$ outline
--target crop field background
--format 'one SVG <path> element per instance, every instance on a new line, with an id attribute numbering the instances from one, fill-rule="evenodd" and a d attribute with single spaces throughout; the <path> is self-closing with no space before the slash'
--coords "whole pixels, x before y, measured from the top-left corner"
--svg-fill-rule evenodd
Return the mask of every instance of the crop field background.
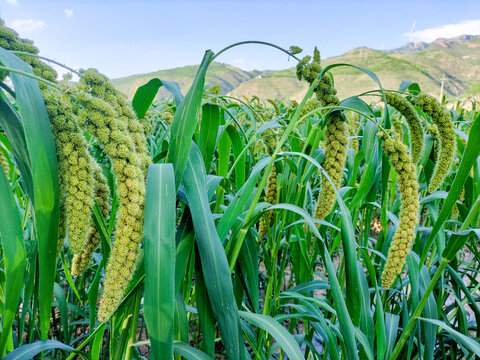
<path id="1" fill-rule="evenodd" d="M 60 81 L 50 59 L 39 56 L 37 47 L 0 23 L 0 356 L 4 359 L 191 359 L 480 359 L 480 109 L 477 100 L 462 101 L 427 93 L 421 82 L 401 81 L 400 87 L 388 88 L 366 63 L 321 61 L 317 48 L 311 53 L 294 45 L 287 49 L 267 42 L 251 41 L 233 44 L 215 53 L 208 49 L 189 81 L 157 77 L 137 81 L 134 91 L 126 95 L 120 91 L 126 80 L 112 81 L 94 69 L 73 70 Z M 273 48 L 296 62 L 282 86 L 296 82 L 296 89 L 280 99 L 223 91 L 233 73 L 216 62 L 225 53 L 243 45 Z M 336 78 L 347 79 L 358 75 L 368 90 L 337 90 Z M 209 75 L 209 70 L 226 74 L 224 83 Z M 249 74 L 236 73 L 236 81 L 252 80 Z M 395 58 L 393 68 L 408 61 Z"/>

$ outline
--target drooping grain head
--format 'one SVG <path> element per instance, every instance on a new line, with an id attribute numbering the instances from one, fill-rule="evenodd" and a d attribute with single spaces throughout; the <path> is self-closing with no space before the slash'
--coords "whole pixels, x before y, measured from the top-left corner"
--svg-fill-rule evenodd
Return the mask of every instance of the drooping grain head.
<path id="1" fill-rule="evenodd" d="M 382 146 L 386 155 L 390 158 L 391 163 L 398 175 L 398 183 L 401 200 L 401 206 L 398 226 L 389 249 L 387 260 L 382 275 L 382 287 L 389 288 L 393 283 L 402 270 L 404 265 L 412 243 L 415 238 L 415 230 L 418 222 L 419 202 L 418 185 L 415 166 L 412 161 L 407 148 L 398 138 L 391 139 L 385 132 L 381 132 L 377 135 L 384 140 Z"/>

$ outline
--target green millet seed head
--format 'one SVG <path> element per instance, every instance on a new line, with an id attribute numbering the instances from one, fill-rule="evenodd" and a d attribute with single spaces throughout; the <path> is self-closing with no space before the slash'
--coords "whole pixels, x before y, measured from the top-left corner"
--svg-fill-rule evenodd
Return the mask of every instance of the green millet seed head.
<path id="1" fill-rule="evenodd" d="M 305 56 L 297 63 L 296 68 L 296 73 L 298 80 L 302 80 L 304 69 L 305 65 L 310 61 L 311 57 L 312 56 Z"/>
<path id="2" fill-rule="evenodd" d="M 275 129 L 271 128 L 270 128 L 266 130 L 265 129 L 264 136 L 266 144 L 267 152 L 270 156 L 273 154 L 276 148 L 278 140 L 277 134 Z"/>
<path id="3" fill-rule="evenodd" d="M 280 114 L 280 109 L 278 104 L 275 100 L 269 99 L 266 100 L 273 106 L 275 111 L 275 115 L 279 116 Z"/>
<path id="4" fill-rule="evenodd" d="M 354 154 L 357 154 L 359 149 L 359 143 L 357 135 L 358 135 L 358 130 L 359 122 L 356 116 L 350 119 L 351 120 L 349 124 L 349 132 L 351 139 L 351 146 L 354 151 Z"/>
<path id="5" fill-rule="evenodd" d="M 38 54 L 39 50 L 34 46 L 32 41 L 19 38 L 19 35 L 13 30 L 4 26 L 3 21 L 0 25 L 0 46 L 7 50 L 27 52 L 33 54 Z M 52 68 L 41 61 L 38 58 L 22 54 L 18 56 L 31 66 L 34 74 L 44 79 L 52 82 L 56 82 L 57 74 Z M 46 89 L 47 85 L 39 82 L 39 85 L 42 90 Z M 0 75 L 0 79 L 4 77 L 5 74 Z"/>
<path id="6" fill-rule="evenodd" d="M 457 203 L 455 203 L 452 209 L 452 219 L 454 219 L 458 217 L 459 213 L 459 209 Z M 464 198 L 465 192 L 465 187 L 462 187 L 461 194 L 460 192 L 459 197 L 457 201 L 462 202 Z"/>
<path id="7" fill-rule="evenodd" d="M 423 130 L 418 116 L 412 105 L 404 98 L 400 95 L 396 93 L 389 92 L 385 92 L 385 96 L 388 104 L 394 108 L 402 114 L 406 119 L 410 134 L 411 144 L 411 152 L 412 160 L 415 164 L 419 159 L 423 148 L 424 136 Z"/>
<path id="8" fill-rule="evenodd" d="M 327 126 L 325 134 L 325 158 L 323 166 L 325 171 L 334 183 L 336 190 L 340 188 L 345 160 L 348 148 L 347 133 L 347 127 L 342 113 L 337 112 L 331 119 Z M 315 218 L 322 219 L 326 217 L 332 210 L 336 200 L 335 192 L 331 184 L 322 173 L 322 185 L 316 207 L 315 212 Z"/>
<path id="9" fill-rule="evenodd" d="M 93 203 L 93 180 L 90 155 L 73 112 L 69 97 L 56 90 L 49 89 L 44 91 L 44 99 L 54 136 L 57 153 L 57 161 L 61 187 L 61 196 L 65 197 L 63 201 L 64 219 L 72 253 L 79 253 L 83 248 L 88 238 L 91 219 L 91 207 Z"/>
<path id="10" fill-rule="evenodd" d="M 401 205 L 398 228 L 395 234 L 389 250 L 386 264 L 382 274 L 382 285 L 385 289 L 391 287 L 395 279 L 401 272 L 413 241 L 415 237 L 415 228 L 418 222 L 419 203 L 418 186 L 416 171 L 406 146 L 397 138 L 391 139 L 385 132 L 381 132 L 377 135 L 384 140 L 382 146 L 386 155 L 389 157 L 393 167 L 398 174 L 398 181 L 401 198 Z"/>
<path id="11" fill-rule="evenodd" d="M 135 149 L 142 164 L 142 168 L 145 177 L 148 166 L 151 162 L 146 145 L 146 136 L 144 128 L 141 122 L 137 120 L 134 111 L 126 97 L 122 94 L 112 85 L 107 77 L 99 73 L 94 69 L 89 69 L 82 72 L 83 77 L 82 81 L 90 91 L 92 95 L 101 99 L 110 104 L 116 113 L 117 128 L 126 136 L 130 136 L 133 141 Z"/>
<path id="12" fill-rule="evenodd" d="M 89 90 L 91 86 L 82 79 L 79 84 L 79 90 L 77 96 L 79 117 L 83 118 L 86 125 L 99 142 L 107 156 L 111 159 L 116 177 L 120 203 L 114 244 L 107 264 L 104 288 L 104 293 L 98 312 L 99 321 L 107 321 L 115 311 L 132 276 L 135 269 L 139 247 L 143 237 L 142 222 L 144 208 L 145 180 L 143 169 L 144 163 L 138 153 L 130 132 L 121 128 L 125 121 L 117 112 L 124 109 L 99 98 L 94 97 L 90 94 L 82 94 L 85 90 Z M 99 138 L 99 131 L 108 128 L 109 134 L 118 134 L 113 136 L 110 135 L 103 143 Z M 122 144 L 129 149 L 128 155 L 118 150 Z M 129 194 L 139 194 L 130 198 Z M 93 79 L 98 78 L 92 75 Z M 102 82 L 101 77 L 98 83 Z"/>
<path id="13" fill-rule="evenodd" d="M 333 182 L 337 189 L 340 188 L 342 175 L 348 147 L 346 121 L 345 115 L 340 111 L 334 111 L 329 116 L 330 118 L 325 135 L 325 154 L 324 169 Z M 332 186 L 322 173 L 322 186 L 316 208 L 315 213 L 315 217 L 321 219 L 328 215 L 331 211 L 335 203 L 335 192 Z M 297 66 L 297 78 L 304 79 L 311 84 L 321 72 L 322 68 L 320 64 L 320 53 L 316 47 L 314 51 L 313 61 L 309 63 L 311 57 L 306 57 L 301 60 Z M 315 91 L 316 96 L 321 105 L 325 107 L 338 105 L 339 101 L 330 75 L 326 74 L 320 81 Z"/>
<path id="14" fill-rule="evenodd" d="M 277 173 L 276 168 L 274 162 L 271 169 L 267 180 L 267 184 L 265 197 L 265 201 L 268 202 L 273 205 L 276 204 L 277 196 L 277 188 L 276 184 L 277 180 Z M 273 224 L 273 217 L 274 215 L 273 210 L 268 210 L 269 227 Z"/>
<path id="15" fill-rule="evenodd" d="M 435 162 L 438 159 L 439 145 L 440 136 L 436 125 L 434 124 L 428 124 L 426 130 L 429 135 L 432 136 L 434 142 L 433 153 L 433 158 Z"/>
<path id="16" fill-rule="evenodd" d="M 398 119 L 394 119 L 393 123 L 393 127 L 395 131 L 395 135 L 399 140 L 403 142 L 404 134 L 402 124 L 400 120 Z"/>
<path id="17" fill-rule="evenodd" d="M 260 239 L 263 239 L 267 234 L 268 229 L 267 228 L 267 223 L 264 215 L 260 219 L 258 232 Z"/>
<path id="18" fill-rule="evenodd" d="M 101 239 L 97 229 L 92 225 L 90 231 L 90 235 L 87 242 L 82 251 L 74 256 L 72 263 L 72 276 L 79 276 L 88 266 L 91 262 L 93 253 L 100 243 Z M 109 193 L 110 193 L 107 180 L 103 174 L 101 168 L 97 163 L 93 162 L 95 186 L 95 198 L 99 206 L 101 213 L 105 220 L 108 216 L 109 210 Z"/>
<path id="19" fill-rule="evenodd" d="M 1 149 L 0 150 L 0 163 L 7 177 L 9 177 L 10 168 L 9 163 L 5 155 Z"/>
<path id="20" fill-rule="evenodd" d="M 290 54 L 295 55 L 299 54 L 300 53 L 304 50 L 303 49 L 297 46 L 293 45 L 291 46 L 290 46 L 289 50 Z"/>
<path id="21" fill-rule="evenodd" d="M 277 175 L 276 168 L 274 162 L 268 176 L 267 184 L 265 192 L 265 201 L 273 205 L 276 204 L 277 194 L 277 186 L 276 188 Z M 273 224 L 274 216 L 273 210 L 268 210 L 267 213 L 268 221 L 268 225 L 266 221 L 264 216 L 261 217 L 259 225 L 259 235 L 261 239 L 265 237 L 267 233 L 268 226 Z"/>
<path id="22" fill-rule="evenodd" d="M 456 145 L 455 136 L 455 132 L 451 118 L 449 114 L 436 99 L 425 94 L 420 94 L 417 99 L 416 105 L 424 111 L 430 117 L 437 127 L 440 139 L 440 149 L 434 172 L 427 191 L 432 192 L 439 188 L 448 174 L 452 166 L 454 158 Z"/>

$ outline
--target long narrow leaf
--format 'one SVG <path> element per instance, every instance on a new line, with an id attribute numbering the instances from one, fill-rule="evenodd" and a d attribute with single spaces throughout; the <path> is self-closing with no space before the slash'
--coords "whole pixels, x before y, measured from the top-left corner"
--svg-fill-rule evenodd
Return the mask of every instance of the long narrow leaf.
<path id="1" fill-rule="evenodd" d="M 6 281 L 4 307 L 2 310 L 2 331 L 0 337 L 0 356 L 4 356 L 7 339 L 12 330 L 11 329 L 22 291 L 25 268 L 25 248 L 22 229 L 22 224 L 19 211 L 8 181 L 3 170 L 0 170 L 0 220 L 0 241 L 5 263 L 5 269 Z"/>
<path id="2" fill-rule="evenodd" d="M 176 251 L 175 242 L 175 187 L 173 167 L 171 164 L 155 164 L 149 166 L 147 181 L 144 228 L 145 248 L 144 255 L 145 277 L 144 315 L 150 337 L 152 349 L 151 355 L 153 359 L 173 358 L 173 350 L 174 320 L 175 298 L 175 255 Z"/>
<path id="3" fill-rule="evenodd" d="M 229 359 L 241 359 L 244 352 L 240 328 L 240 322 L 234 296 L 230 273 L 225 252 L 215 227 L 208 201 L 205 179 L 206 178 L 204 162 L 197 146 L 193 142 L 184 175 L 183 182 L 186 191 L 195 231 L 197 245 L 199 249 L 203 272 L 210 300 L 221 331 Z"/>
<path id="4" fill-rule="evenodd" d="M 50 322 L 50 314 L 53 297 L 53 286 L 55 277 L 59 215 L 58 180 L 56 156 L 56 152 L 47 112 L 37 81 L 31 78 L 12 72 L 10 78 L 14 85 L 16 96 L 16 102 L 21 113 L 24 133 L 32 170 L 33 188 L 33 193 L 29 194 L 34 204 L 36 237 L 38 241 L 39 257 L 39 305 L 41 332 L 41 339 L 47 339 Z M 17 57 L 4 49 L 0 47 L 0 61 L 7 67 L 18 69 L 27 73 L 32 73 L 30 67 Z"/>
<path id="5" fill-rule="evenodd" d="M 189 90 L 184 99 L 179 106 L 175 114 L 171 128 L 169 148 L 167 156 L 167 162 L 172 163 L 174 167 L 176 188 L 178 188 L 182 180 L 190 150 L 192 137 L 196 129 L 198 120 L 197 118 L 201 103 L 205 79 L 205 75 L 213 54 L 209 49 L 205 54 L 192 85 Z"/>

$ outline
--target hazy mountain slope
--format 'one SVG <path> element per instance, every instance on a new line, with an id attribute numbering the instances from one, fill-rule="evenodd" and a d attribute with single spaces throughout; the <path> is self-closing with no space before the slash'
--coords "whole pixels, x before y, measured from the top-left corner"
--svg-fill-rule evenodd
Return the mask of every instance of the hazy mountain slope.
<path id="1" fill-rule="evenodd" d="M 112 80 L 113 84 L 130 98 L 132 98 L 137 88 L 153 78 L 158 78 L 179 83 L 183 93 L 186 92 L 192 83 L 198 67 L 198 65 L 169 69 L 146 74 L 140 74 Z M 216 84 L 220 85 L 222 92 L 227 93 L 231 91 L 242 83 L 252 78 L 253 75 L 238 68 L 226 64 L 214 63 L 209 66 L 206 77 L 206 86 Z M 161 88 L 158 97 L 162 98 L 168 96 L 168 92 Z"/>
<path id="2" fill-rule="evenodd" d="M 360 47 L 337 57 L 327 59 L 322 62 L 323 66 L 335 63 L 349 63 L 370 70 L 378 76 L 384 88 L 397 89 L 402 80 L 406 80 L 419 82 L 423 90 L 439 96 L 443 82 L 443 93 L 450 97 L 464 97 L 478 94 L 480 89 L 480 36 L 471 36 L 465 35 L 450 39 L 438 39 L 431 43 L 411 43 L 401 48 L 390 51 L 383 51 Z M 223 92 L 238 96 L 258 96 L 262 98 L 284 98 L 301 99 L 307 89 L 307 84 L 296 79 L 295 68 L 276 71 L 257 71 L 247 72 L 229 65 L 213 63 L 207 73 L 206 85 L 219 84 Z M 114 84 L 131 98 L 137 88 L 155 76 L 167 80 L 177 81 L 185 93 L 193 80 L 197 66 L 188 66 L 147 74 L 137 75 L 114 80 Z M 369 76 L 357 69 L 342 66 L 332 70 L 340 97 L 342 98 L 376 88 L 376 84 Z M 160 92 L 159 97 L 167 96 L 167 92 Z"/>

